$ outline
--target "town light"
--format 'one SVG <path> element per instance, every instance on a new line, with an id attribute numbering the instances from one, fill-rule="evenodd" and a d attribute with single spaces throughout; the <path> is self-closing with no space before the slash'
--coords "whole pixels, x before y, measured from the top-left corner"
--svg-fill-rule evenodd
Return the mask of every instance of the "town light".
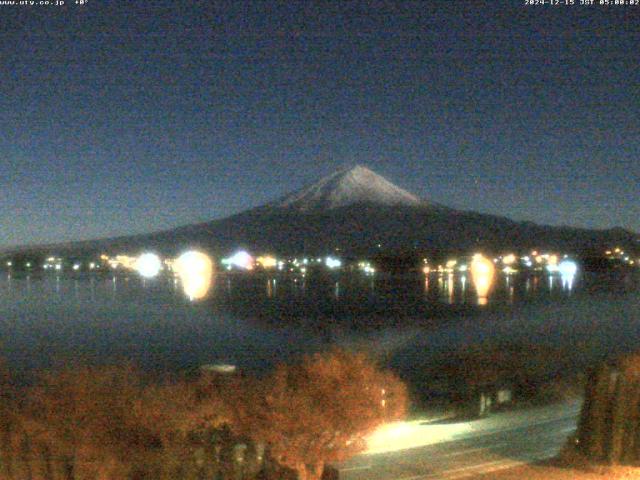
<path id="1" fill-rule="evenodd" d="M 562 282 L 564 288 L 571 290 L 573 285 L 573 281 L 577 270 L 577 265 L 574 261 L 568 260 L 564 260 L 558 265 L 558 269 L 560 273 Z"/>
<path id="2" fill-rule="evenodd" d="M 270 269 L 276 267 L 277 263 L 277 259 L 272 256 L 260 256 L 256 258 L 256 263 L 260 265 L 264 268 L 266 269 Z M 306 265 L 306 262 L 302 262 L 305 263 Z"/>
<path id="3" fill-rule="evenodd" d="M 512 265 L 516 260 L 516 255 L 511 253 L 504 256 L 502 260 L 504 265 Z"/>
<path id="4" fill-rule="evenodd" d="M 489 291 L 492 285 L 495 272 L 495 267 L 492 261 L 480 254 L 475 254 L 471 262 L 470 269 L 471 275 L 478 297 L 478 303 L 482 305 L 486 304 Z"/>
<path id="5" fill-rule="evenodd" d="M 562 276 L 573 276 L 576 274 L 577 270 L 577 265 L 574 261 L 568 260 L 563 260 L 558 266 L 558 268 Z"/>
<path id="6" fill-rule="evenodd" d="M 184 253 L 174 262 L 174 270 L 180 278 L 184 292 L 192 300 L 200 299 L 206 296 L 211 287 L 213 275 L 213 263 L 208 255 L 198 251 L 192 250 Z"/>
<path id="7" fill-rule="evenodd" d="M 247 252 L 243 250 L 240 250 L 230 257 L 223 259 L 222 262 L 224 265 L 233 266 L 247 270 L 253 269 L 254 260 L 252 256 Z"/>
<path id="8" fill-rule="evenodd" d="M 158 275 L 162 267 L 161 260 L 156 254 L 152 253 L 144 253 L 139 256 L 135 262 L 134 267 L 137 272 L 142 276 L 146 278 L 152 278 Z M 90 266 L 91 269 L 91 263 Z"/>
<path id="9" fill-rule="evenodd" d="M 342 263 L 340 260 L 332 257 L 326 257 L 325 262 L 326 266 L 331 269 L 335 269 L 341 267 Z"/>

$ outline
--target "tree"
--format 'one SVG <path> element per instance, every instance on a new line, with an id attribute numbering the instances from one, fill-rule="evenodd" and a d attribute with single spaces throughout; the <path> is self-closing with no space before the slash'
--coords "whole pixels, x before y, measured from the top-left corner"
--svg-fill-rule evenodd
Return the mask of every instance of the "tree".
<path id="1" fill-rule="evenodd" d="M 17 397 L 17 390 L 14 384 L 13 379 L 4 361 L 0 358 L 0 478 L 12 478 L 14 469 L 14 459 L 17 449 L 15 443 L 16 436 L 14 432 L 20 427 L 16 413 L 18 406 Z"/>
<path id="2" fill-rule="evenodd" d="M 394 374 L 378 369 L 363 353 L 351 353 L 337 349 L 328 353 L 305 356 L 300 363 L 291 365 L 280 364 L 271 375 L 259 382 L 255 382 L 245 390 L 246 401 L 245 406 L 236 408 L 236 426 L 241 433 L 267 445 L 271 456 L 280 464 L 297 472 L 299 480 L 315 480 L 321 477 L 325 463 L 344 460 L 365 449 L 365 436 L 387 420 L 394 420 L 403 416 L 406 410 L 407 397 L 405 385 Z"/>
<path id="3" fill-rule="evenodd" d="M 585 396 L 578 428 L 578 445 L 582 452 L 593 460 L 606 462 L 612 464 L 636 464 L 640 459 L 640 354 L 634 354 L 621 358 L 614 362 L 608 362 L 591 371 L 587 381 Z"/>

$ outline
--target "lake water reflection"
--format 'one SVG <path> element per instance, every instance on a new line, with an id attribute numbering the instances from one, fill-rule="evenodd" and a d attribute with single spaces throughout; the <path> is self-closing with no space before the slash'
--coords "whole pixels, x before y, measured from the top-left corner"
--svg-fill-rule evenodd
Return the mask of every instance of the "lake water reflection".
<path id="1" fill-rule="evenodd" d="M 208 298 L 195 302 L 185 296 L 181 285 L 172 278 L 141 279 L 138 275 L 57 277 L 53 276 L 0 277 L 0 352 L 14 369 L 24 372 L 80 358 L 93 363 L 127 358 L 146 368 L 173 369 L 194 368 L 204 363 L 221 362 L 236 364 L 245 369 L 259 371 L 293 355 L 324 348 L 330 345 L 365 346 L 400 369 L 409 368 L 438 352 L 490 340 L 553 344 L 566 348 L 569 355 L 577 355 L 575 344 L 588 345 L 580 357 L 640 347 L 639 275 L 637 271 L 578 275 L 570 280 L 557 274 L 497 274 L 485 305 L 480 305 L 473 281 L 465 274 L 404 275 L 312 274 L 305 276 L 271 276 L 263 273 L 243 274 L 217 274 Z"/>

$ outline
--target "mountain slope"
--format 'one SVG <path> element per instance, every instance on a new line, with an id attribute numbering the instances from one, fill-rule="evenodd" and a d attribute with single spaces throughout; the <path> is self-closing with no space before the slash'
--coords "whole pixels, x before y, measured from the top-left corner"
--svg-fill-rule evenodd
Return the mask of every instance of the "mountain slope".
<path id="1" fill-rule="evenodd" d="M 269 205 L 274 208 L 288 208 L 304 212 L 329 210 L 356 204 L 370 204 L 390 206 L 420 206 L 426 204 L 414 195 L 396 186 L 381 176 L 362 166 L 358 165 L 352 168 L 339 170 L 315 183 L 285 196 L 279 200 Z"/>
<path id="2" fill-rule="evenodd" d="M 458 251 L 465 252 L 475 250 L 500 251 L 511 250 L 522 251 L 535 248 L 559 250 L 579 254 L 601 253 L 605 249 L 617 244 L 640 252 L 640 235 L 621 229 L 595 230 L 537 225 L 530 222 L 519 222 L 503 217 L 456 210 L 422 200 L 364 167 L 358 166 L 351 169 L 341 170 L 274 202 L 223 219 L 142 235 L 23 249 L 44 252 L 132 252 L 149 249 L 173 255 L 188 247 L 198 247 L 222 255 L 241 247 L 257 253 L 268 252 L 288 255 L 301 253 L 322 255 L 338 250 L 345 254 Z"/>

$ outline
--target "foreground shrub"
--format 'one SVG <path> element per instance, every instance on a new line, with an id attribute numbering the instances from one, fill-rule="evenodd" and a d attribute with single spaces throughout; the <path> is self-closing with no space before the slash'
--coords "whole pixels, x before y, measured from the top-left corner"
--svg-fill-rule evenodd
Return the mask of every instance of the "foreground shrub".
<path id="1" fill-rule="evenodd" d="M 403 383 L 394 375 L 380 370 L 363 354 L 335 350 L 329 353 L 306 356 L 300 364 L 278 366 L 272 375 L 247 389 L 250 409 L 237 409 L 236 426 L 239 432 L 267 445 L 271 456 L 280 464 L 295 471 L 300 480 L 313 480 L 321 478 L 325 463 L 345 460 L 366 448 L 364 437 L 385 421 L 398 419 L 405 414 L 407 402 L 406 390 Z"/>
<path id="2" fill-rule="evenodd" d="M 363 355 L 335 350 L 329 353 L 305 357 L 298 365 L 281 365 L 267 378 L 261 379 L 203 373 L 196 379 L 151 379 L 130 365 L 92 367 L 83 365 L 42 374 L 34 385 L 15 389 L 0 367 L 0 480 L 226 480 L 299 478 L 303 480 L 320 478 L 325 462 L 343 460 L 364 448 L 363 437 L 384 421 L 399 418 L 406 409 L 406 392 L 404 386 L 394 375 L 380 370 Z"/>
<path id="3" fill-rule="evenodd" d="M 10 415 L 4 415 L 2 434 L 2 472 L 6 478 L 61 479 L 77 480 L 92 479 L 177 478 L 196 478 L 197 471 L 204 466 L 197 461 L 196 454 L 207 442 L 205 430 L 211 431 L 226 421 L 221 403 L 217 403 L 218 414 L 214 416 L 206 415 L 211 406 L 210 398 L 197 396 L 198 391 L 193 385 L 183 381 L 149 383 L 140 372 L 129 366 L 98 367 L 81 366 L 43 374 L 36 385 L 25 389 L 20 400 L 15 401 Z"/>

